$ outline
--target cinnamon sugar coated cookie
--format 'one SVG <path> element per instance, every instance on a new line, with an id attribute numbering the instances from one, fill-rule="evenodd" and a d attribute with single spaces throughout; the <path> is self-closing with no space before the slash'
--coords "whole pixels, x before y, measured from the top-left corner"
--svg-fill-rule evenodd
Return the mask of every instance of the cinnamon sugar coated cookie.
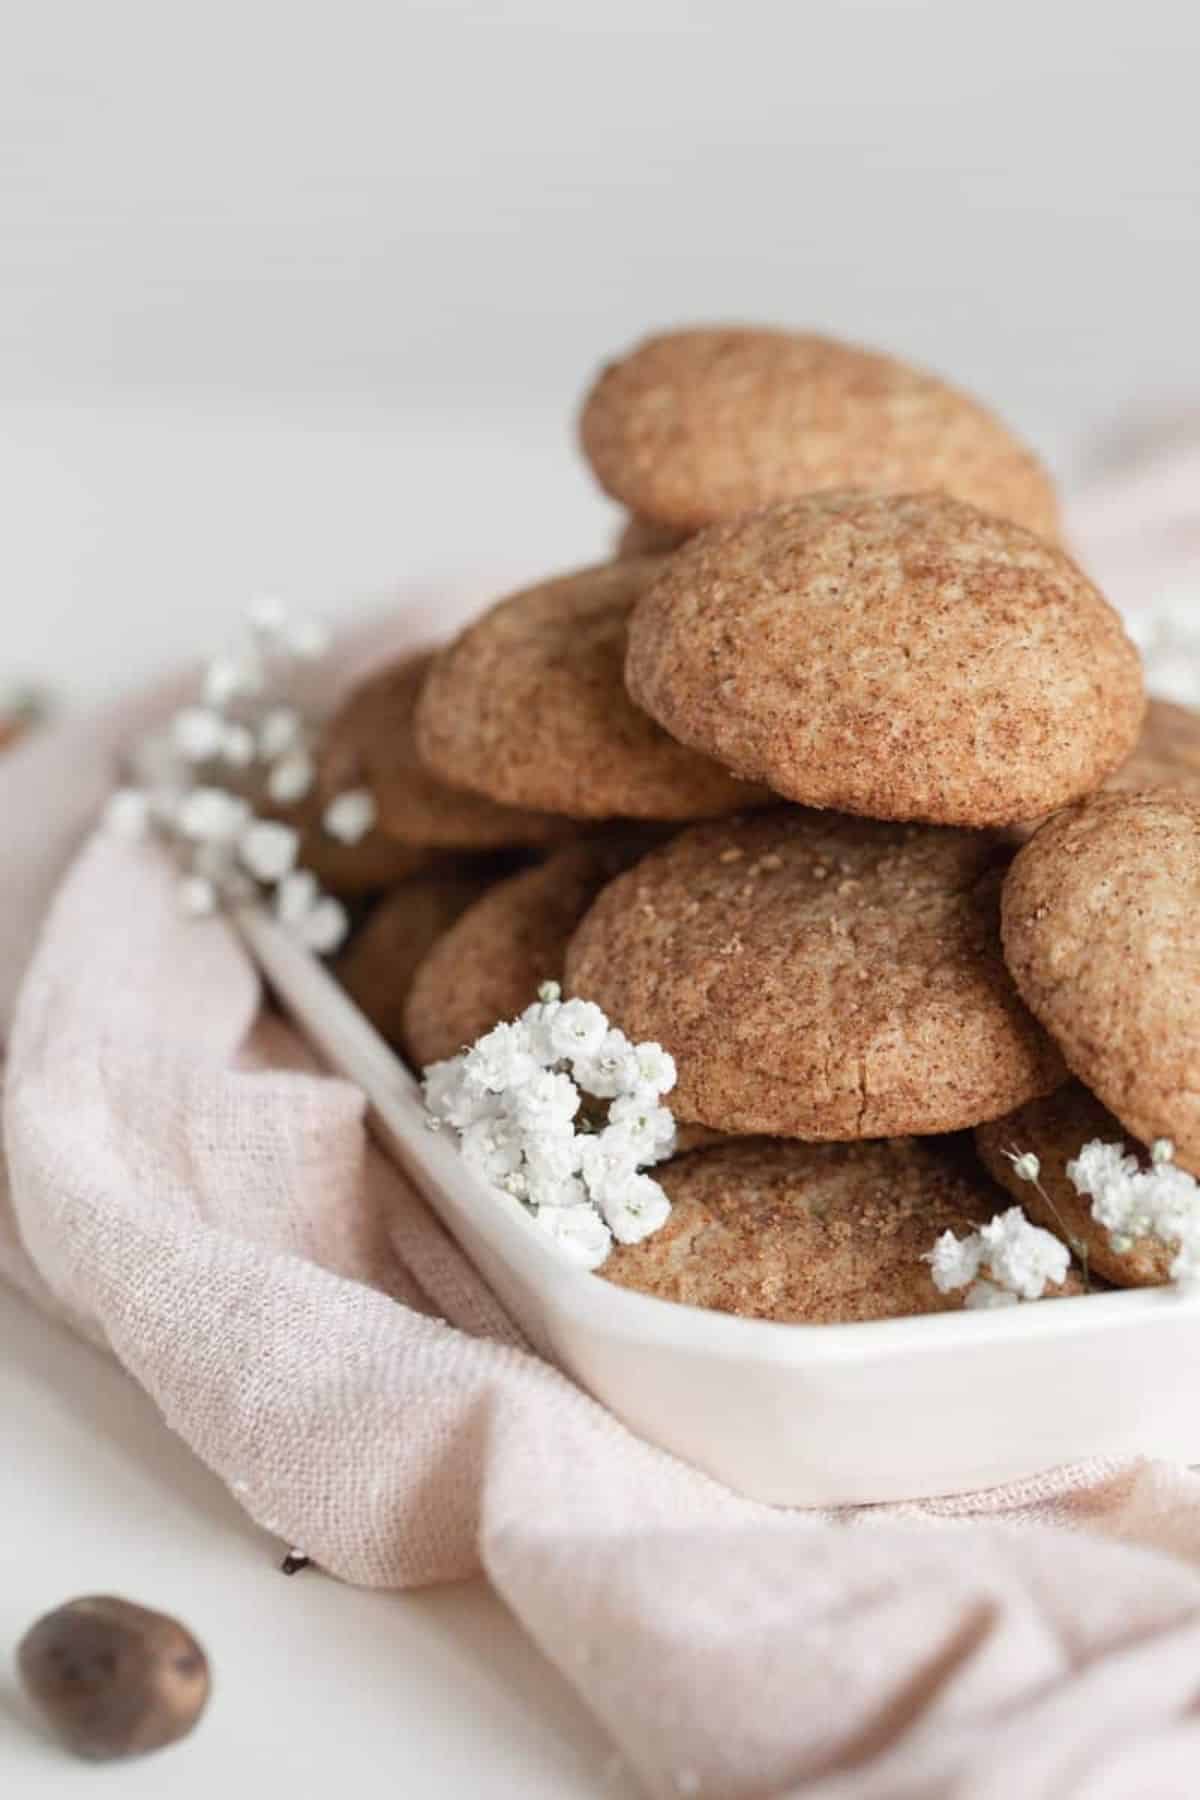
<path id="1" fill-rule="evenodd" d="M 532 812 L 502 807 L 476 793 L 457 790 L 429 771 L 419 759 L 413 735 L 414 713 L 433 655 L 421 652 L 382 669 L 359 685 L 325 726 L 319 753 L 319 786 L 326 800 L 353 789 L 367 788 L 376 804 L 379 835 L 403 844 L 454 850 L 480 850 L 517 845 L 541 845 L 564 835 L 563 820 Z"/>
<path id="2" fill-rule="evenodd" d="M 1027 1004 L 1056 1039 L 1069 1066 L 1134 1136 L 1146 1144 L 1165 1137 L 1173 1142 L 1177 1162 L 1195 1175 L 1200 1169 L 1200 795 L 1167 788 L 1154 792 L 1103 794 L 1052 819 L 1021 849 L 1004 884 L 1003 939 L 1006 961 Z"/>
<path id="3" fill-rule="evenodd" d="M 1152 696 L 1148 701 L 1141 732 L 1132 754 L 1107 779 L 1105 786 L 1109 791 L 1136 791 L 1175 786 L 1200 791 L 1200 714 L 1188 707 Z"/>
<path id="4" fill-rule="evenodd" d="M 673 1301 L 779 1322 L 842 1323 L 959 1309 L 963 1292 L 939 1293 L 923 1258 L 943 1231 L 968 1234 L 1006 1207 L 1006 1196 L 951 1147 L 903 1140 L 819 1146 L 750 1138 L 744 1142 L 696 1152 L 655 1171 L 673 1205 L 664 1228 L 634 1246 L 617 1246 L 599 1272 L 610 1281 Z M 1054 1294 L 1078 1288 L 1073 1278 Z"/>
<path id="5" fill-rule="evenodd" d="M 977 1152 L 991 1175 L 1024 1209 L 1029 1219 L 1068 1242 L 1090 1272 L 1120 1286 L 1158 1285 L 1168 1280 L 1175 1251 L 1151 1235 L 1135 1239 L 1128 1250 L 1113 1250 L 1109 1232 L 1092 1217 L 1090 1198 L 1081 1195 L 1066 1174 L 1066 1166 L 1088 1142 L 1125 1143 L 1129 1152 L 1149 1161 L 1143 1146 L 1129 1140 L 1118 1120 L 1078 1081 L 1070 1081 L 1052 1095 L 1032 1101 L 1005 1118 L 979 1127 L 975 1135 Z M 1036 1184 L 1019 1178 L 1014 1169 L 1013 1156 L 1034 1153 L 1040 1165 Z"/>
<path id="6" fill-rule="evenodd" d="M 1144 706 L 1140 659 L 1114 611 L 1068 556 L 1021 529 L 947 497 L 827 494 L 781 504 L 698 535 L 664 562 L 630 621 L 626 679 L 631 696 L 682 742 L 795 801 L 877 817 L 986 827 L 1032 818 L 1093 791 L 1136 743 Z"/>
<path id="7" fill-rule="evenodd" d="M 413 1064 L 419 1069 L 453 1055 L 500 1022 L 513 1019 L 536 998 L 541 982 L 561 979 L 568 940 L 600 888 L 651 846 L 649 838 L 623 836 L 585 841 L 559 851 L 543 864 L 502 881 L 480 898 L 429 948 L 412 981 L 400 1034 Z"/>
<path id="8" fill-rule="evenodd" d="M 662 565 L 650 558 L 597 566 L 542 583 L 499 602 L 434 660 L 416 711 L 416 744 L 421 759 L 447 782 L 471 788 L 507 805 L 538 808 L 582 818 L 688 819 L 728 812 L 756 803 L 756 791 L 711 761 L 677 742 L 628 700 L 623 675 L 629 614 Z"/>
<path id="9" fill-rule="evenodd" d="M 698 327 L 652 336 L 602 372 L 585 401 L 580 425 L 583 448 L 602 487 L 641 518 L 687 530 L 819 490 L 855 488 L 884 492 L 944 491 L 1050 538 L 1057 532 L 1057 508 L 1053 484 L 1032 453 L 986 409 L 942 381 L 891 357 L 811 334 L 749 327 Z"/>
<path id="10" fill-rule="evenodd" d="M 348 994 L 385 1038 L 394 1043 L 401 1041 L 405 1006 L 413 976 L 426 954 L 472 903 L 495 882 L 493 870 L 455 866 L 429 870 L 402 882 L 377 905 L 333 969 Z"/>
<path id="11" fill-rule="evenodd" d="M 1150 695 L 1138 740 L 1130 756 L 1109 775 L 1103 784 L 1105 791 L 1142 791 L 1165 787 L 1177 787 L 1200 791 L 1200 714 L 1188 707 Z M 1046 821 L 1043 817 L 1013 827 L 1013 836 L 1017 842 L 1027 841 Z"/>
<path id="12" fill-rule="evenodd" d="M 669 1101 L 676 1117 L 732 1132 L 829 1139 L 946 1132 L 1001 1115 L 1065 1079 L 1059 1053 L 1018 999 L 1000 954 L 997 899 L 1008 850 L 993 835 L 894 825 L 781 809 L 687 830 L 606 887 L 572 939 L 566 965 L 568 991 L 597 1002 L 632 1039 L 657 1039 L 675 1056 L 679 1079 Z"/>

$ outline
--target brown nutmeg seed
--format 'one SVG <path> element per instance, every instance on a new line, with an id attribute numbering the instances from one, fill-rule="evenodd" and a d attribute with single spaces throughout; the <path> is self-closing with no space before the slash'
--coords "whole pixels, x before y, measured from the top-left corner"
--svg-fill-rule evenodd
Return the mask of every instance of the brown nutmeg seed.
<path id="1" fill-rule="evenodd" d="M 161 1748 L 187 1735 L 202 1714 L 209 1695 L 208 1660 L 198 1643 L 182 1625 L 168 1616 L 111 1596 L 76 1598 L 44 1616 L 30 1628 L 17 1649 L 18 1670 L 27 1693 L 65 1744 L 79 1756 L 99 1760 L 113 1759 Z"/>

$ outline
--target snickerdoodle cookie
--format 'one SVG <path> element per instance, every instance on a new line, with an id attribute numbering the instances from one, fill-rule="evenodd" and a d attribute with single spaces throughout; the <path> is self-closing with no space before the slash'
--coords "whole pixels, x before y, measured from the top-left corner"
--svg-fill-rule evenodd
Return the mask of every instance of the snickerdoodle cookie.
<path id="1" fill-rule="evenodd" d="M 1065 1078 L 1059 1054 L 1020 1001 L 1001 959 L 997 896 L 1008 851 L 992 834 L 908 827 L 781 808 L 763 814 L 691 828 L 608 885 L 584 919 L 569 946 L 566 968 L 568 990 L 598 1003 L 631 1037 L 658 1039 L 676 1058 L 679 1080 L 669 1102 L 677 1117 L 723 1130 L 821 1140 L 946 1132 L 1001 1115 Z"/>
<path id="2" fill-rule="evenodd" d="M 1140 735 L 1131 755 L 1107 777 L 1103 785 L 1105 791 L 1143 791 L 1166 787 L 1200 790 L 1200 714 L 1188 707 L 1156 697 L 1149 696 Z M 1013 827 L 1013 837 L 1023 843 L 1046 821 L 1043 817 Z"/>
<path id="3" fill-rule="evenodd" d="M 500 1021 L 512 1020 L 535 999 L 541 982 L 562 979 L 567 942 L 601 887 L 652 846 L 652 836 L 622 835 L 613 839 L 589 839 L 558 851 L 544 863 L 503 880 L 472 904 L 428 950 L 412 978 L 400 1036 L 413 1063 L 421 1068 L 457 1053 Z"/>
<path id="4" fill-rule="evenodd" d="M 1109 1231 L 1092 1217 L 1090 1198 L 1081 1195 L 1066 1174 L 1066 1166 L 1088 1142 L 1124 1143 L 1131 1154 L 1140 1154 L 1144 1147 L 1129 1140 L 1120 1123 L 1080 1082 L 1070 1081 L 1052 1095 L 1034 1100 L 1005 1118 L 976 1128 L 976 1148 L 989 1173 L 1022 1205 L 1029 1219 L 1067 1241 L 1088 1270 L 1119 1286 L 1156 1285 L 1168 1281 L 1174 1251 L 1152 1235 L 1136 1238 L 1127 1250 L 1114 1250 Z M 1019 1178 L 1014 1169 L 1014 1157 L 1032 1151 L 1040 1163 L 1036 1184 Z"/>
<path id="5" fill-rule="evenodd" d="M 564 836 L 564 821 L 539 813 L 500 806 L 477 793 L 459 790 L 428 770 L 418 756 L 413 733 L 414 713 L 433 655 L 422 651 L 378 671 L 355 688 L 324 728 L 318 754 L 320 790 L 326 801 L 348 790 L 367 788 L 376 803 L 378 835 L 401 844 L 452 850 L 482 850 L 515 845 L 542 845 Z"/>
<path id="6" fill-rule="evenodd" d="M 1057 531 L 1054 485 L 1031 451 L 979 403 L 933 376 L 882 354 L 808 333 L 748 327 L 698 327 L 653 336 L 603 371 L 586 399 L 580 425 L 583 448 L 602 487 L 641 518 L 686 530 L 819 490 L 857 488 L 881 492 L 943 491 L 1051 538 Z"/>
<path id="7" fill-rule="evenodd" d="M 1173 1141 L 1179 1165 L 1200 1174 L 1200 812 L 1200 795 L 1175 789 L 1103 794 L 1048 821 L 1019 853 L 1003 885 L 1003 952 L 1023 998 L 1057 1041 L 1070 1067 L 1134 1136 L 1148 1144 L 1161 1137 Z"/>
<path id="8" fill-rule="evenodd" d="M 580 818 L 688 819 L 735 811 L 765 797 L 708 758 L 684 747 L 629 700 L 623 678 L 629 614 L 664 564 L 648 558 L 597 566 L 545 582 L 499 602 L 434 659 L 417 708 L 415 727 L 419 757 L 445 781 L 471 788 L 507 805 L 539 808 Z"/>
<path id="9" fill-rule="evenodd" d="M 1135 791 L 1172 787 L 1200 790 L 1200 713 L 1183 705 L 1151 696 L 1148 701 L 1141 733 L 1132 753 L 1106 780 L 1105 786 L 1108 791 Z"/>
<path id="10" fill-rule="evenodd" d="M 701 533 L 666 560 L 632 615 L 626 673 L 630 695 L 680 741 L 795 801 L 876 817 L 983 826 L 1028 819 L 1094 791 L 1136 743 L 1144 706 L 1140 658 L 1114 611 L 1068 556 L 1014 525 L 942 496 L 827 494 L 785 503 Z"/>
<path id="11" fill-rule="evenodd" d="M 617 1246 L 599 1272 L 613 1282 L 669 1300 L 779 1322 L 841 1323 L 958 1309 L 965 1295 L 937 1291 L 923 1257 L 943 1232 L 970 1233 L 1006 1207 L 1006 1196 L 950 1146 L 902 1140 L 816 1146 L 753 1138 L 683 1157 L 654 1171 L 673 1204 L 664 1227 L 635 1246 Z M 1078 1287 L 1072 1278 L 1058 1292 Z"/>
<path id="12" fill-rule="evenodd" d="M 431 869 L 402 881 L 380 901 L 333 968 L 337 978 L 380 1033 L 392 1043 L 401 1042 L 405 1007 L 414 973 L 430 949 L 495 881 L 495 870 L 481 861 L 476 867 L 460 864 Z"/>

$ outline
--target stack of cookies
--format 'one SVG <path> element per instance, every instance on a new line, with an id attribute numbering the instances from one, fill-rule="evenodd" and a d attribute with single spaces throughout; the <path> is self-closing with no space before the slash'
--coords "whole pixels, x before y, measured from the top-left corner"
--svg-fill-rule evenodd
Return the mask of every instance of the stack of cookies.
<path id="1" fill-rule="evenodd" d="M 522 1010 L 547 978 L 598 1004 L 631 1038 L 659 1040 L 676 1058 L 680 1155 L 656 1171 L 674 1205 L 664 1230 L 609 1257 L 605 1277 L 669 1298 L 777 1320 L 855 1321 L 952 1307 L 920 1259 L 943 1230 L 972 1231 L 1011 1201 L 1083 1252 L 1091 1277 L 1127 1284 L 1163 1280 L 1168 1254 L 1145 1241 L 1116 1252 L 1066 1179 L 1065 1164 L 1089 1138 L 1172 1141 L 1180 1166 L 1200 1171 L 1200 949 L 1191 927 L 1200 898 L 1200 718 L 1144 696 L 1140 661 L 1116 613 L 1059 543 L 1054 486 L 1029 449 L 972 398 L 891 358 L 809 335 L 758 329 L 690 329 L 652 338 L 603 372 L 582 408 L 582 445 L 602 486 L 629 510 L 614 559 L 504 597 L 449 645 L 380 673 L 355 693 L 327 729 L 322 789 L 367 785 L 376 803 L 375 845 L 405 855 L 404 878 L 379 900 L 341 962 L 345 986 L 419 1069 Z M 1042 1161 L 1039 1188 L 1016 1181 L 1011 1155 L 1032 1150 Z"/>

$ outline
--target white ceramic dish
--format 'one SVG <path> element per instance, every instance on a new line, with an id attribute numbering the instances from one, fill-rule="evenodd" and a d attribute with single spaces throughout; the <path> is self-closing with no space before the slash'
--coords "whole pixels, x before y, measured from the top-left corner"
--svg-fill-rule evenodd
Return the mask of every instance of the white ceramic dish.
<path id="1" fill-rule="evenodd" d="M 517 1208 L 508 1209 L 464 1164 L 448 1136 L 428 1130 L 419 1090 L 409 1072 L 319 964 L 261 912 L 247 912 L 240 921 L 247 941 L 282 1003 L 333 1069 L 360 1085 L 371 1103 L 373 1127 L 536 1347 L 557 1362 L 634 1431 L 752 1497 L 782 1505 L 827 1506 L 942 1495 L 1025 1477 L 1090 1456 L 1137 1454 L 1200 1462 L 1200 1293 L 1160 1289 L 1098 1294 L 996 1310 L 847 1325 L 801 1326 L 747 1320 L 640 1296 L 568 1265 Z"/>

